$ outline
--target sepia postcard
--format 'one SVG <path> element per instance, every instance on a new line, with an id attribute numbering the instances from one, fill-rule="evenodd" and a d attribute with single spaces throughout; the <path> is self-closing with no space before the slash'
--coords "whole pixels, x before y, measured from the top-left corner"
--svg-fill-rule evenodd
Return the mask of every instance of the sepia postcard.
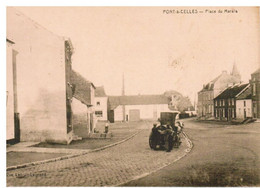
<path id="1" fill-rule="evenodd" d="M 125 187 L 141 186 L 154 187 L 162 186 L 181 187 L 237 187 L 260 186 L 260 14 L 259 7 L 162 7 L 88 7 L 80 6 L 62 7 L 6 6 L 6 186 L 10 186 L 102 187 L 100 186 Z"/>

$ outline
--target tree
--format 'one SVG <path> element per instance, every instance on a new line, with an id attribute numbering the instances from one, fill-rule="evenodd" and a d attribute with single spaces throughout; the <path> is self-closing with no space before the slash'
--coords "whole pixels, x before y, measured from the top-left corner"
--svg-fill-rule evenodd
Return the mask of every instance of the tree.
<path id="1" fill-rule="evenodd" d="M 189 98 L 190 97 L 185 97 L 180 93 L 176 91 L 172 90 L 168 91 L 167 91 L 163 94 L 166 96 L 170 99 L 171 103 L 170 101 L 169 108 L 172 110 L 177 110 L 181 112 L 188 110 L 194 110 L 194 107 L 193 107 L 191 102 Z"/>

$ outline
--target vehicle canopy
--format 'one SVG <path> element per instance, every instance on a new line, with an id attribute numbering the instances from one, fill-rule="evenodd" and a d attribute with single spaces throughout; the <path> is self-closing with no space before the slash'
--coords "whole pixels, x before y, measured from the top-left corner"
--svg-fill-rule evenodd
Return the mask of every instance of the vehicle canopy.
<path id="1" fill-rule="evenodd" d="M 176 112 L 161 112 L 160 115 L 160 121 L 161 125 L 164 125 L 169 123 L 170 126 L 174 126 L 175 122 L 175 119 L 178 113 Z"/>

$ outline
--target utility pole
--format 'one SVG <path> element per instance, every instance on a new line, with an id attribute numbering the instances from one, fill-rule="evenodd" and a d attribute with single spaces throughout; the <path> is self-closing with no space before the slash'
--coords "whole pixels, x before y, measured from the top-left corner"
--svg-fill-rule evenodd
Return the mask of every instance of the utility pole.
<path id="1" fill-rule="evenodd" d="M 123 72 L 122 79 L 122 97 L 125 96 L 125 83 L 123 82 L 125 82 L 124 78 L 124 74 Z M 125 109 L 125 105 L 124 104 L 122 105 L 123 109 L 123 122 L 125 122 L 126 116 Z"/>
<path id="2" fill-rule="evenodd" d="M 125 87 L 124 78 L 124 74 L 123 72 L 122 79 L 122 96 L 126 95 L 125 94 Z"/>

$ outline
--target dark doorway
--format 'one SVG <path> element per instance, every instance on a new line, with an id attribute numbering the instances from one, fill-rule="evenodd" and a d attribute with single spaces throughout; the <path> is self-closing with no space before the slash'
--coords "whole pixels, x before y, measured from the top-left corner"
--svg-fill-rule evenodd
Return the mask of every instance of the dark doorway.
<path id="1" fill-rule="evenodd" d="M 108 113 L 108 120 L 111 122 L 109 123 L 114 123 L 114 110 L 110 110 Z"/>
<path id="2" fill-rule="evenodd" d="M 246 109 L 244 109 L 244 118 L 245 120 L 247 116 L 246 113 Z"/>

